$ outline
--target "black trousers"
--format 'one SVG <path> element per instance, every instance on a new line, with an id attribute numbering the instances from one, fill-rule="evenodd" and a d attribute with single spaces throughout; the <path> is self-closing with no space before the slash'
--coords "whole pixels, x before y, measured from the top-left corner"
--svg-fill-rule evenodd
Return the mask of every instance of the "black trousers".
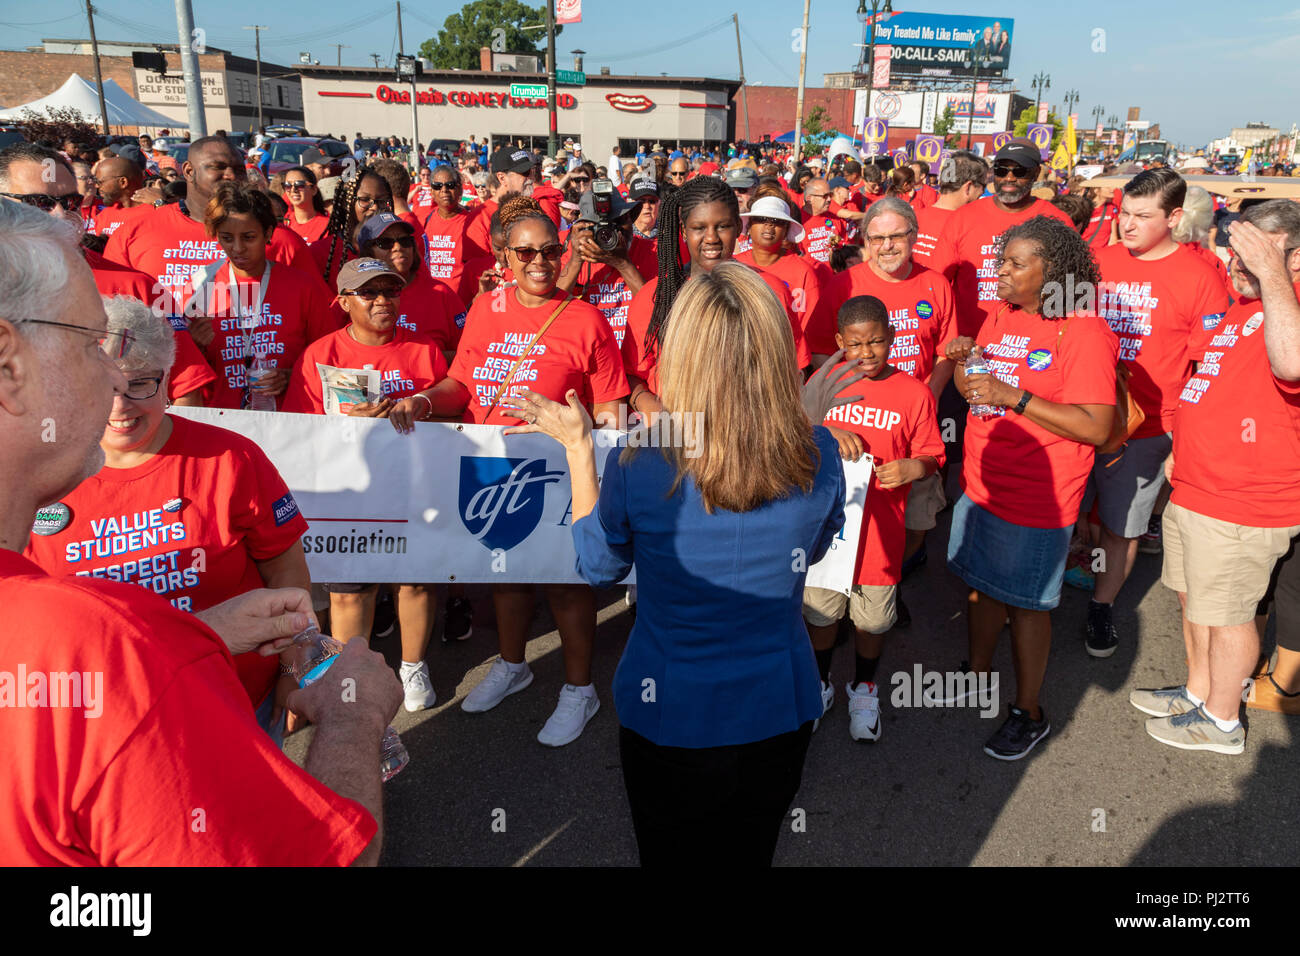
<path id="1" fill-rule="evenodd" d="M 812 731 L 812 721 L 797 730 L 748 744 L 700 749 L 660 746 L 624 727 L 620 727 L 621 762 L 642 866 L 672 866 L 710 864 L 714 866 L 770 867 L 780 832 L 799 786 Z"/>
<path id="2" fill-rule="evenodd" d="M 1274 568 L 1268 591 L 1260 603 L 1257 613 L 1266 616 L 1271 605 L 1276 614 L 1276 637 L 1278 647 L 1292 651 L 1300 651 L 1300 537 L 1292 540 L 1290 550 L 1278 561 Z"/>

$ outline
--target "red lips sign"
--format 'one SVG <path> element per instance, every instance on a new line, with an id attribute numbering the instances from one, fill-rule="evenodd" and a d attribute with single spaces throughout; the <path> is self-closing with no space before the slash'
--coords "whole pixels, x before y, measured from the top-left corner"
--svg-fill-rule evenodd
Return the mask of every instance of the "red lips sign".
<path id="1" fill-rule="evenodd" d="M 620 111 L 635 112 L 647 112 L 655 106 L 654 102 L 646 96 L 639 94 L 633 95 L 618 93 L 606 94 L 606 99 L 612 107 Z"/>

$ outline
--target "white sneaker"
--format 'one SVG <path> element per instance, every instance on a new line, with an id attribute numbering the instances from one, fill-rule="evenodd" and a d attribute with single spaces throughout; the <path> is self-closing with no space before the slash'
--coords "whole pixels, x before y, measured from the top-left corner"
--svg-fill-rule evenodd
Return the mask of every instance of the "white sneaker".
<path id="1" fill-rule="evenodd" d="M 587 724 L 600 708 L 599 700 L 593 692 L 590 696 L 585 695 L 574 685 L 566 684 L 561 690 L 557 707 L 538 735 L 538 741 L 546 746 L 557 747 L 563 746 L 577 739 Z"/>
<path id="2" fill-rule="evenodd" d="M 881 731 L 877 685 L 871 682 L 864 682 L 859 689 L 855 689 L 851 683 L 846 685 L 850 718 L 850 734 L 853 739 L 859 741 L 874 741 L 880 739 Z"/>
<path id="3" fill-rule="evenodd" d="M 418 668 L 402 674 L 404 693 L 404 707 L 409 712 L 415 712 L 432 707 L 436 704 L 437 698 L 436 693 L 432 686 L 427 663 L 422 661 Z"/>
<path id="4" fill-rule="evenodd" d="M 474 713 L 485 712 L 493 708 L 509 695 L 521 691 L 533 682 L 533 673 L 526 663 L 522 670 L 513 673 L 507 663 L 499 657 L 493 663 L 488 675 L 469 692 L 461 707 L 464 711 Z"/>
<path id="5" fill-rule="evenodd" d="M 833 705 L 834 695 L 833 685 L 823 682 L 821 685 L 821 695 L 823 706 L 823 718 Z M 819 728 L 821 716 L 814 721 L 813 733 Z"/>

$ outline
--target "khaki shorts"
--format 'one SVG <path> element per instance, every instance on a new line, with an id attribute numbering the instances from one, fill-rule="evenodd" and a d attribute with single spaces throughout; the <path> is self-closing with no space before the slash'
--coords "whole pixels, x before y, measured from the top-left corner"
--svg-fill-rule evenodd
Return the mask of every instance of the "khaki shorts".
<path id="1" fill-rule="evenodd" d="M 937 473 L 912 483 L 906 502 L 904 517 L 905 529 L 911 531 L 929 531 L 936 527 L 938 514 L 946 505 L 941 476 Z"/>
<path id="2" fill-rule="evenodd" d="M 847 604 L 854 625 L 860 630 L 873 634 L 881 634 L 889 630 L 896 621 L 896 585 L 879 586 L 855 585 L 848 596 L 833 590 L 809 587 L 804 589 L 803 610 L 805 619 L 812 627 L 826 627 L 837 623 L 842 618 Z"/>
<path id="3" fill-rule="evenodd" d="M 1260 528 L 1234 524 L 1196 513 L 1170 502 L 1164 511 L 1162 584 L 1186 595 L 1185 617 L 1193 624 L 1214 627 L 1236 626 L 1252 622 L 1259 602 L 1267 590 L 1274 565 L 1288 551 L 1292 537 L 1300 533 L 1300 526 L 1287 528 Z"/>

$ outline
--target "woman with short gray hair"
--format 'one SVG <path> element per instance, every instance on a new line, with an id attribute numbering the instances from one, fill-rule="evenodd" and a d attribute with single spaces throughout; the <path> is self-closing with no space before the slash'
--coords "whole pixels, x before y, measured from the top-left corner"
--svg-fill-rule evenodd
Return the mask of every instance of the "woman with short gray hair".
<path id="1" fill-rule="evenodd" d="M 300 538 L 308 528 L 279 472 L 255 443 L 233 432 L 168 413 L 167 377 L 177 349 L 170 324 L 138 300 L 119 296 L 105 301 L 109 332 L 126 332 L 131 345 L 117 363 L 128 381 L 125 391 L 116 395 L 100 444 L 106 457 L 104 468 L 50 508 L 61 516 L 32 538 L 25 554 L 52 575 L 90 575 L 140 585 L 168 599 L 176 608 L 195 613 L 257 588 L 297 587 L 310 590 L 310 579 Z M 277 657 L 261 657 L 256 651 L 236 656 L 233 662 L 262 727 L 279 743 L 284 727 L 284 700 L 296 684 L 278 674 Z"/>

